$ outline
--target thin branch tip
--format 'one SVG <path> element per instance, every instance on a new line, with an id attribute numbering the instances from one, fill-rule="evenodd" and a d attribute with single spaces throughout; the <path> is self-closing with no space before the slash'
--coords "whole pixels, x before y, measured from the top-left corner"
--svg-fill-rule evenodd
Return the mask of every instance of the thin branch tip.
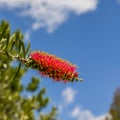
<path id="1" fill-rule="evenodd" d="M 83 78 L 76 78 L 77 81 L 83 82 Z"/>

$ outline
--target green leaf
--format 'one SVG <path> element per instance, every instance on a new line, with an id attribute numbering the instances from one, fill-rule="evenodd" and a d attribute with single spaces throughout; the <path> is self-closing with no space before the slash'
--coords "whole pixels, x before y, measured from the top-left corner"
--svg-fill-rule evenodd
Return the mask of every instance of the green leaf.
<path id="1" fill-rule="evenodd" d="M 10 37 L 10 33 L 9 26 L 7 30 L 6 37 L 7 41 L 6 42 L 6 51 L 8 49 Z"/>
<path id="2" fill-rule="evenodd" d="M 10 51 L 11 53 L 13 49 L 15 44 L 15 41 L 13 41 L 11 47 Z"/>
<path id="3" fill-rule="evenodd" d="M 0 41 L 0 49 L 3 50 L 6 48 L 6 41 L 2 41 L 1 43 Z"/>
<path id="4" fill-rule="evenodd" d="M 21 63 L 19 63 L 19 66 L 15 75 L 13 79 L 14 80 L 15 80 L 20 71 L 21 67 Z"/>
<path id="5" fill-rule="evenodd" d="M 30 47 L 30 41 L 27 46 L 25 51 L 25 55 L 27 55 L 29 51 Z"/>
<path id="6" fill-rule="evenodd" d="M 21 44 L 19 40 L 18 43 L 18 54 L 20 54 L 22 44 L 21 46 Z"/>
<path id="7" fill-rule="evenodd" d="M 25 59 L 25 48 L 24 44 L 22 40 L 20 40 L 21 47 L 22 49 L 23 56 Z"/>
<path id="8" fill-rule="evenodd" d="M 6 43 L 6 39 L 4 38 L 3 38 L 0 43 L 1 46 L 3 44 Z"/>
<path id="9" fill-rule="evenodd" d="M 15 47 L 15 33 L 13 33 L 10 38 L 9 40 L 9 44 L 10 52 L 12 52 L 14 47 Z"/>
<path id="10" fill-rule="evenodd" d="M 36 90 L 37 90 L 37 89 L 39 85 L 40 80 L 34 77 L 33 76 L 31 81 L 28 85 L 26 89 L 27 90 L 32 92 Z"/>
<path id="11" fill-rule="evenodd" d="M 2 38 L 8 38 L 6 36 L 9 29 L 9 25 L 6 21 L 2 21 L 0 28 L 1 28 L 0 37 L 0 42 Z"/>

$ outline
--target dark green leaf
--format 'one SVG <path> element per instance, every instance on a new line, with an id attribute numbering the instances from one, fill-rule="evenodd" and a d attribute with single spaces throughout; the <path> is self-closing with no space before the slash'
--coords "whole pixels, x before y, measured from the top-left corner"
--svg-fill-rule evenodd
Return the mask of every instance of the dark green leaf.
<path id="1" fill-rule="evenodd" d="M 21 63 L 19 63 L 19 66 L 15 75 L 13 79 L 14 80 L 15 80 L 20 71 L 21 67 Z"/>
<path id="2" fill-rule="evenodd" d="M 11 53 L 13 49 L 15 44 L 15 41 L 13 41 L 11 47 L 10 51 Z"/>
<path id="3" fill-rule="evenodd" d="M 19 40 L 18 43 L 18 54 L 20 54 L 21 48 L 22 46 Z"/>
<path id="4" fill-rule="evenodd" d="M 2 41 L 0 45 L 0 49 L 3 50 L 6 48 L 6 41 Z"/>
<path id="5" fill-rule="evenodd" d="M 32 77 L 32 79 L 30 83 L 28 85 L 26 89 L 29 91 L 33 92 L 33 91 L 37 90 L 39 83 L 39 79 L 35 78 L 36 77 Z"/>
<path id="6" fill-rule="evenodd" d="M 10 31 L 8 26 L 8 28 L 6 38 L 7 39 L 6 44 L 6 51 L 8 49 L 10 37 Z"/>
<path id="7" fill-rule="evenodd" d="M 23 41 L 20 40 L 21 47 L 22 49 L 23 56 L 25 59 L 25 47 Z"/>
<path id="8" fill-rule="evenodd" d="M 29 51 L 30 47 L 30 43 L 28 43 L 28 44 L 25 51 L 25 55 L 27 55 Z"/>

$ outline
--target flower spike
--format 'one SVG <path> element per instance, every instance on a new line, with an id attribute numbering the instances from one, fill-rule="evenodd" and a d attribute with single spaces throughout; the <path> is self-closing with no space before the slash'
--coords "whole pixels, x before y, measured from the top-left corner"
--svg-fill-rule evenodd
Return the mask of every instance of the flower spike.
<path id="1" fill-rule="evenodd" d="M 77 66 L 67 61 L 57 57 L 54 55 L 41 51 L 33 51 L 32 53 L 31 51 L 30 57 L 30 61 L 28 66 L 32 67 L 33 68 L 38 70 L 42 76 L 47 76 L 51 78 L 56 81 L 61 81 L 63 80 L 65 82 L 69 81 L 72 82 L 75 80 L 77 81 L 81 81 L 82 80 L 78 78 L 78 72 L 76 71 L 77 67 Z"/>

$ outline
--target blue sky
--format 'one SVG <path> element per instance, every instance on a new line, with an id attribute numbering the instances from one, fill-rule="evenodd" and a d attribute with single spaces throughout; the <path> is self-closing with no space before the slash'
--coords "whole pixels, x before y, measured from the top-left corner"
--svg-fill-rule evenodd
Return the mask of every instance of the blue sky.
<path id="1" fill-rule="evenodd" d="M 56 83 L 51 80 L 46 78 L 42 78 L 42 86 L 47 87 L 47 95 L 51 97 L 51 105 L 54 104 L 59 107 L 60 117 L 61 120 L 102 120 L 107 113 L 112 102 L 113 95 L 115 90 L 120 84 L 120 54 L 119 56 L 120 50 L 120 1 L 118 0 L 67 0 L 61 0 L 61 2 L 58 0 L 45 0 L 44 2 L 41 0 L 37 0 L 36 2 L 32 0 L 0 0 L 0 20 L 5 19 L 10 22 L 12 31 L 19 29 L 24 33 L 25 37 L 25 42 L 30 41 L 33 50 L 39 49 L 51 53 L 68 60 L 75 64 L 79 66 L 78 70 L 80 73 L 79 77 L 81 77 L 85 80 L 82 83 L 78 82 L 63 84 L 65 83 Z M 35 75 L 41 77 L 37 73 L 30 70 L 24 78 L 25 80 L 30 78 L 30 76 Z"/>

